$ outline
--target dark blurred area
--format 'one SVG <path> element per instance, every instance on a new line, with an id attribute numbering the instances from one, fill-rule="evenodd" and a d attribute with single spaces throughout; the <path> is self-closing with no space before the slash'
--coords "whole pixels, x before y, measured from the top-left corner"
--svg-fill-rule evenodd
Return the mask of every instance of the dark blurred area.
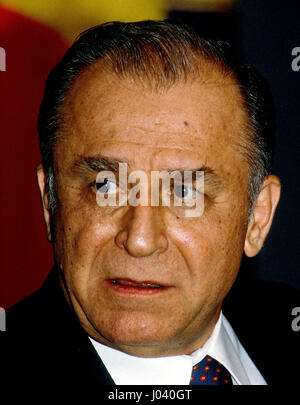
<path id="1" fill-rule="evenodd" d="M 35 168 L 40 159 L 36 126 L 37 115 L 47 74 L 63 54 L 67 47 L 66 43 L 58 33 L 35 21 L 0 7 L 0 44 L 7 52 L 7 72 L 0 72 L 0 95 L 1 99 L 0 116 L 2 140 L 1 149 L 1 179 L 0 204 L 1 236 L 0 249 L 1 259 L 0 282 L 0 306 L 7 308 L 39 287 L 53 263 L 51 245 L 47 242 L 38 190 L 36 184 Z M 277 126 L 277 141 L 273 172 L 279 176 L 282 182 L 282 196 L 271 231 L 260 254 L 252 259 L 243 258 L 241 277 L 280 281 L 300 289 L 300 254 L 298 232 L 300 223 L 298 210 L 300 194 L 298 183 L 300 146 L 300 71 L 292 70 L 292 50 L 300 45 L 300 0 L 240 0 L 228 11 L 185 11 L 183 7 L 169 11 L 170 18 L 193 24 L 203 35 L 225 39 L 232 43 L 235 51 L 245 62 L 253 64 L 262 74 L 269 83 L 275 102 Z"/>

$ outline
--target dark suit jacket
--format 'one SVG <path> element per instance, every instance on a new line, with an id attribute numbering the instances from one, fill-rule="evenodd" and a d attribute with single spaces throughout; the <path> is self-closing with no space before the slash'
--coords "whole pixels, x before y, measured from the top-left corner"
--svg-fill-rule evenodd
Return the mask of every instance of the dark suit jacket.
<path id="1" fill-rule="evenodd" d="M 6 332 L 0 333 L 0 348 L 2 381 L 15 382 L 28 380 L 44 384 L 52 380 L 75 384 L 100 384 L 109 385 L 114 383 L 90 342 L 86 333 L 82 328 L 66 301 L 58 281 L 58 270 L 54 268 L 40 289 L 7 311 Z M 299 343 L 300 332 L 293 331 L 291 325 L 292 319 L 291 312 L 293 308 L 300 305 L 299 292 L 288 287 L 272 282 L 255 282 L 242 286 L 237 282 L 225 300 L 223 311 L 246 350 L 268 383 L 272 385 L 291 385 L 299 383 L 299 354 L 300 350 Z"/>

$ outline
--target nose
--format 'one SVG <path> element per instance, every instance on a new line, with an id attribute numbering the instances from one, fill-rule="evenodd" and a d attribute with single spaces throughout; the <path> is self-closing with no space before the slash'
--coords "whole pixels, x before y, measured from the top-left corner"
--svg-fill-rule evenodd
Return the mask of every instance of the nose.
<path id="1" fill-rule="evenodd" d="M 125 248 L 129 254 L 135 257 L 144 257 L 149 256 L 156 252 L 161 253 L 168 249 L 168 240 L 164 231 L 163 221 L 158 212 L 158 209 L 154 207 L 144 206 L 138 206 L 136 207 L 130 207 L 130 209 L 127 213 L 122 229 L 117 235 L 115 239 L 117 246 L 121 248 Z"/>

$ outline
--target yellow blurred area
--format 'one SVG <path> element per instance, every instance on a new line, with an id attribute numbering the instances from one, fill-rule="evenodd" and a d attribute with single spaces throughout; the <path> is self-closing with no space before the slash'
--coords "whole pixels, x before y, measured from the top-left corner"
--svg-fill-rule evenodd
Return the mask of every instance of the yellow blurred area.
<path id="1" fill-rule="evenodd" d="M 235 2 L 237 0 L 169 0 L 170 7 L 174 9 L 190 11 L 207 11 L 214 12 L 216 11 L 221 12 L 225 12 L 229 10 Z"/>
<path id="2" fill-rule="evenodd" d="M 78 34 L 84 30 L 90 27 L 104 22 L 116 20 L 123 21 L 134 21 L 146 19 L 162 19 L 168 17 L 168 12 L 171 8 L 175 9 L 213 11 L 227 11 L 236 0 L 0 0 L 0 4 L 25 15 L 47 24 L 58 30 L 67 40 L 73 41 Z"/>
<path id="3" fill-rule="evenodd" d="M 169 2 L 168 0 L 0 0 L 0 4 L 25 15 L 45 23 L 57 29 L 68 41 L 73 41 L 78 34 L 89 27 L 108 21 L 118 20 L 121 21 L 134 21 L 146 19 L 161 19 L 167 17 Z"/>

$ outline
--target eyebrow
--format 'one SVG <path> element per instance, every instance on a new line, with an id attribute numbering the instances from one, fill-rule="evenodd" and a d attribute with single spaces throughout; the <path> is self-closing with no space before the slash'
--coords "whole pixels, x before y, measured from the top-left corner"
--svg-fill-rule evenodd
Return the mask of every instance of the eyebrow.
<path id="1" fill-rule="evenodd" d="M 185 171 L 192 172 L 192 177 L 194 181 L 195 177 L 195 176 L 197 172 L 203 172 L 205 180 L 205 182 L 211 186 L 216 188 L 220 186 L 222 182 L 222 178 L 216 173 L 214 169 L 208 166 L 204 165 L 203 165 L 196 168 L 191 168 L 183 167 L 175 169 L 166 169 L 164 168 L 160 170 L 165 170 L 170 172 L 177 171 L 181 173 L 182 179 Z"/>
<path id="2" fill-rule="evenodd" d="M 160 170 L 165 170 L 170 172 L 177 171 L 181 173 L 183 175 L 185 171 L 190 171 L 188 172 L 197 173 L 195 172 L 199 171 L 203 172 L 205 175 L 218 176 L 214 173 L 216 172 L 211 168 L 207 166 L 204 165 L 196 168 L 179 167 L 181 168 L 169 169 L 163 168 Z"/>
<path id="3" fill-rule="evenodd" d="M 93 173 L 105 170 L 114 172 L 114 173 L 118 172 L 119 168 L 119 164 L 123 163 L 130 164 L 125 161 L 120 161 L 113 159 L 109 158 L 105 158 L 102 156 L 93 156 L 91 157 L 83 157 L 79 159 L 74 163 L 73 167 L 74 171 L 79 174 L 83 174 L 88 172 L 92 174 Z M 190 171 L 193 175 L 193 180 L 197 171 L 200 171 L 204 173 L 205 181 L 211 186 L 216 188 L 220 186 L 222 182 L 219 176 L 215 172 L 215 170 L 205 165 L 203 165 L 196 168 L 191 168 L 183 167 L 171 169 L 163 168 L 159 169 L 162 171 L 165 170 L 168 172 L 172 172 L 176 171 L 180 172 L 183 178 L 185 171 Z"/>
<path id="4" fill-rule="evenodd" d="M 112 171 L 113 172 L 117 172 L 119 168 L 119 164 L 122 163 L 128 163 L 126 162 L 118 161 L 114 159 L 107 158 L 96 156 L 92 157 L 85 157 L 78 160 L 74 163 L 73 168 L 76 172 L 98 172 L 104 170 Z"/>

